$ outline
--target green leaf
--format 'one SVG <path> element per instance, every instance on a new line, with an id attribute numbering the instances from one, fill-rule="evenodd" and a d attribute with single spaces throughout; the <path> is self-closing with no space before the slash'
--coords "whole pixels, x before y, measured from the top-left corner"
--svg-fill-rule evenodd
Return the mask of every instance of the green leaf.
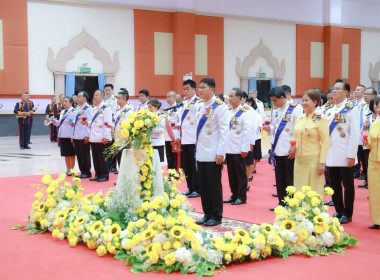
<path id="1" fill-rule="evenodd" d="M 39 230 L 35 229 L 29 229 L 27 233 L 30 234 L 35 234 L 41 232 Z"/>
<path id="2" fill-rule="evenodd" d="M 14 227 L 10 229 L 15 230 L 21 230 L 26 228 L 26 226 L 21 226 L 18 224 Z"/>

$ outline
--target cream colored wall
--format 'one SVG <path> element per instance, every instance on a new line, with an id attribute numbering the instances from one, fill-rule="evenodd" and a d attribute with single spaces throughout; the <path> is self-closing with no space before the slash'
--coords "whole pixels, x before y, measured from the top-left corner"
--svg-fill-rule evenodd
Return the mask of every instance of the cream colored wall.
<path id="1" fill-rule="evenodd" d="M 126 87 L 132 96 L 134 92 L 134 32 L 133 9 L 120 8 L 116 9 L 100 7 L 88 7 L 52 4 L 28 2 L 28 23 L 29 57 L 29 82 L 31 94 L 50 95 L 54 94 L 54 82 L 53 75 L 47 67 L 48 46 L 54 51 L 54 60 L 60 49 L 66 46 L 73 37 L 79 34 L 84 26 L 89 35 L 95 38 L 105 50 L 109 53 L 112 59 L 114 53 L 118 50 L 119 54 L 120 68 L 115 77 L 115 88 Z M 87 49 L 82 49 L 77 52 L 74 58 L 66 64 L 66 71 L 77 71 L 78 67 L 85 62 L 92 68 L 92 72 L 102 73 L 102 66 L 99 60 L 94 57 L 92 52 Z"/>
<path id="2" fill-rule="evenodd" d="M 368 87 L 371 86 L 371 81 L 369 77 L 369 63 L 372 63 L 373 66 L 380 61 L 380 53 L 379 49 L 380 41 L 380 31 L 376 31 L 362 30 L 361 35 L 361 64 L 360 79 L 360 83 Z M 380 74 L 377 78 L 380 80 Z"/>
<path id="3" fill-rule="evenodd" d="M 272 51 L 272 55 L 278 59 L 281 64 L 281 59 L 285 59 L 286 73 L 282 84 L 287 84 L 292 88 L 292 92 L 296 92 L 295 83 L 296 47 L 296 24 L 274 23 L 263 21 L 245 19 L 231 18 L 226 17 L 224 21 L 224 36 L 225 70 L 224 75 L 225 79 L 224 86 L 224 91 L 227 93 L 234 87 L 240 86 L 240 80 L 236 73 L 236 58 L 239 57 L 241 61 L 248 56 L 253 48 L 258 45 L 261 38 L 264 44 Z M 259 58 L 254 66 L 250 69 L 249 74 L 254 76 L 258 72 L 261 66 L 262 72 L 267 72 L 267 77 L 273 74 L 273 70 L 267 64 L 265 59 Z"/>

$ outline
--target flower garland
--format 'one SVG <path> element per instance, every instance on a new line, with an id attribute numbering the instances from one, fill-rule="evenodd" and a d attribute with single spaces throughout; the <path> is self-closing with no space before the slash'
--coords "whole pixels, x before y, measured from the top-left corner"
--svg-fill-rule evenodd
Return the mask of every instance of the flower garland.
<path id="1" fill-rule="evenodd" d="M 127 120 L 123 121 L 121 125 L 121 129 L 120 133 L 124 142 L 129 143 L 134 149 L 134 158 L 135 162 L 139 168 L 139 173 L 138 184 L 136 187 L 138 193 L 145 201 L 149 201 L 152 195 L 153 185 L 153 166 L 152 162 L 153 154 L 153 148 L 151 142 L 151 132 L 158 123 L 158 116 L 155 114 L 145 109 L 142 109 L 135 113 L 130 114 Z M 120 142 L 114 145 L 121 146 Z"/>

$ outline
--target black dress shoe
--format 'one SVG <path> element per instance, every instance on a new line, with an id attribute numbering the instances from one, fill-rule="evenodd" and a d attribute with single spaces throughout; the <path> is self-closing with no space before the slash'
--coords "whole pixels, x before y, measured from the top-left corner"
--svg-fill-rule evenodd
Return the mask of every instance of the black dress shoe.
<path id="1" fill-rule="evenodd" d="M 334 206 L 334 204 L 332 200 L 328 201 L 323 204 L 329 206 Z"/>
<path id="2" fill-rule="evenodd" d="M 198 192 L 194 191 L 187 196 L 189 198 L 195 198 L 200 196 L 200 194 Z"/>
<path id="3" fill-rule="evenodd" d="M 237 205 L 246 204 L 246 200 L 243 200 L 239 198 L 237 199 L 230 204 L 233 205 Z"/>
<path id="4" fill-rule="evenodd" d="M 358 173 L 354 173 L 353 176 L 355 178 L 359 178 L 360 176 L 360 174 Z"/>
<path id="5" fill-rule="evenodd" d="M 28 146 L 25 146 L 24 149 L 32 149 Z"/>
<path id="6" fill-rule="evenodd" d="M 100 178 L 96 181 L 98 182 L 102 182 L 109 181 L 109 178 L 103 177 Z"/>
<path id="7" fill-rule="evenodd" d="M 186 196 L 190 194 L 191 193 L 193 192 L 189 190 L 188 191 L 181 193 Z"/>
<path id="8" fill-rule="evenodd" d="M 204 226 L 215 226 L 221 224 L 221 220 L 210 219 L 208 220 L 204 223 Z"/>
<path id="9" fill-rule="evenodd" d="M 114 181 L 114 185 L 117 185 L 116 181 L 115 183 Z"/>
<path id="10" fill-rule="evenodd" d="M 253 175 L 250 175 L 248 179 L 248 181 L 252 181 L 253 179 Z"/>
<path id="11" fill-rule="evenodd" d="M 273 187 L 276 187 L 278 185 L 274 184 L 273 183 Z"/>
<path id="12" fill-rule="evenodd" d="M 74 176 L 82 179 L 88 178 L 91 178 L 92 176 L 91 175 L 81 174 L 76 176 Z"/>
<path id="13" fill-rule="evenodd" d="M 110 168 L 112 169 L 109 169 L 110 174 L 112 171 L 112 173 L 117 171 L 116 170 L 115 168 Z"/>
<path id="14" fill-rule="evenodd" d="M 97 181 L 101 178 L 99 177 L 93 177 L 95 178 L 91 178 L 90 181 Z"/>
<path id="15" fill-rule="evenodd" d="M 273 197 L 278 197 L 278 194 L 272 194 Z"/>
<path id="16" fill-rule="evenodd" d="M 365 181 L 364 183 L 358 186 L 358 188 L 367 188 L 368 190 L 368 183 Z"/>
<path id="17" fill-rule="evenodd" d="M 342 216 L 342 214 L 338 213 L 336 213 L 332 216 L 335 218 L 336 218 L 340 219 Z"/>
<path id="18" fill-rule="evenodd" d="M 195 223 L 199 225 L 202 225 L 210 219 L 205 216 L 200 220 L 196 221 Z"/>
<path id="19" fill-rule="evenodd" d="M 271 208 L 269 208 L 270 211 L 274 211 L 275 209 L 275 207 Z"/>
<path id="20" fill-rule="evenodd" d="M 370 226 L 369 225 L 369 229 L 379 229 L 380 227 L 379 225 L 375 224 Z"/>
<path id="21" fill-rule="evenodd" d="M 348 217 L 344 215 L 343 214 L 339 220 L 340 223 L 343 224 L 349 223 L 352 222 L 352 218 L 348 218 Z"/>
<path id="22" fill-rule="evenodd" d="M 362 173 L 362 175 L 361 173 L 358 179 L 361 180 L 365 180 L 365 174 Z"/>
<path id="23" fill-rule="evenodd" d="M 117 174 L 119 173 L 119 171 L 115 171 L 112 173 Z"/>
<path id="24" fill-rule="evenodd" d="M 24 147 L 22 146 L 20 146 L 20 149 L 24 149 Z"/>
<path id="25" fill-rule="evenodd" d="M 228 199 L 223 201 L 223 203 L 231 203 L 235 201 L 237 199 L 232 196 Z"/>
<path id="26" fill-rule="evenodd" d="M 247 191 L 251 190 L 250 189 L 250 184 L 249 186 L 248 184 L 246 192 Z"/>

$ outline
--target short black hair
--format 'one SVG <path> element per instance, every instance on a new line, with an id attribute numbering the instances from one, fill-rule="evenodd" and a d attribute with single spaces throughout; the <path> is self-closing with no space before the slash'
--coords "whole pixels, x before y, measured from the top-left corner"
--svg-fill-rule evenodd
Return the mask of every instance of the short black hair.
<path id="1" fill-rule="evenodd" d="M 321 99 L 323 100 L 323 104 L 327 103 L 328 99 L 327 100 L 327 95 L 326 95 L 322 93 L 321 94 Z"/>
<path id="2" fill-rule="evenodd" d="M 281 98 L 281 96 L 285 98 L 286 98 L 286 95 L 284 89 L 281 87 L 278 86 L 271 88 L 269 92 L 269 96 L 272 97 Z"/>
<path id="3" fill-rule="evenodd" d="M 71 97 L 66 97 L 63 99 L 68 99 L 71 105 L 72 103 L 73 105 L 73 98 Z"/>
<path id="4" fill-rule="evenodd" d="M 245 91 L 241 91 L 241 98 L 243 98 L 247 100 L 248 99 L 248 95 Z"/>
<path id="5" fill-rule="evenodd" d="M 375 97 L 370 100 L 369 108 L 373 114 L 374 112 L 375 114 L 374 107 L 374 106 L 380 103 L 380 99 L 379 97 Z"/>
<path id="6" fill-rule="evenodd" d="M 216 86 L 215 80 L 214 78 L 210 78 L 209 77 L 201 79 L 200 83 L 204 83 L 208 85 L 211 88 L 215 88 Z"/>
<path id="7" fill-rule="evenodd" d="M 246 102 L 247 103 L 251 103 L 251 107 L 256 110 L 257 110 L 258 106 L 257 108 L 257 104 L 255 100 L 251 97 L 249 97 Z"/>
<path id="8" fill-rule="evenodd" d="M 221 92 L 217 93 L 216 92 L 215 96 L 220 99 L 220 100 L 224 102 L 225 100 L 224 101 L 224 97 L 223 93 L 219 93 Z"/>
<path id="9" fill-rule="evenodd" d="M 153 98 L 149 99 L 148 104 L 150 104 L 158 109 L 160 109 L 160 108 L 162 104 L 161 102 L 156 99 L 157 98 L 151 97 Z"/>
<path id="10" fill-rule="evenodd" d="M 377 95 L 377 90 L 372 87 L 368 87 L 367 90 L 369 89 L 372 90 L 372 94 L 375 95 Z"/>
<path id="11" fill-rule="evenodd" d="M 149 91 L 147 89 L 143 89 L 139 91 L 139 94 L 143 94 L 147 97 L 149 97 Z"/>
<path id="12" fill-rule="evenodd" d="M 111 87 L 112 91 L 114 88 L 113 84 L 106 84 L 105 83 L 104 88 L 109 87 Z"/>
<path id="13" fill-rule="evenodd" d="M 125 88 L 120 88 L 120 91 L 117 93 L 123 95 L 126 99 L 128 102 L 129 98 L 129 93 L 127 89 Z"/>
<path id="14" fill-rule="evenodd" d="M 337 78 L 339 79 L 336 79 L 335 83 L 342 83 L 343 85 L 343 89 L 348 91 L 349 93 L 350 91 L 350 84 L 342 79 L 341 78 Z"/>
<path id="15" fill-rule="evenodd" d="M 189 85 L 191 88 L 196 89 L 196 85 L 195 81 L 194 81 L 190 79 L 187 80 L 183 82 L 183 86 L 188 85 Z"/>
<path id="16" fill-rule="evenodd" d="M 85 96 L 87 102 L 89 99 L 89 94 L 85 91 L 80 91 L 79 93 L 78 91 L 78 96 L 81 92 L 84 98 Z"/>
<path id="17" fill-rule="evenodd" d="M 284 91 L 286 94 L 286 92 L 291 93 L 291 89 L 290 86 L 286 85 L 282 85 L 281 87 Z"/>

